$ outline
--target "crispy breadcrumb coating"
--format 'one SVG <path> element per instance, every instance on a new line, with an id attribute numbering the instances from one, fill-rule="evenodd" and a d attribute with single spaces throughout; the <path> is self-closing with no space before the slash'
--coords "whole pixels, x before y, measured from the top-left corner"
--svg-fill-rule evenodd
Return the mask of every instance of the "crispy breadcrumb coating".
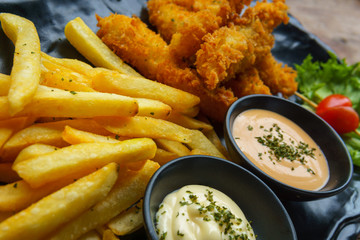
<path id="1" fill-rule="evenodd" d="M 234 95 L 232 91 L 223 87 L 219 88 L 214 91 L 210 91 L 204 87 L 203 81 L 199 77 L 195 71 L 189 68 L 180 69 L 169 53 L 168 47 L 161 37 L 150 29 L 136 17 L 131 18 L 123 15 L 113 14 L 105 18 L 98 17 L 98 25 L 100 29 L 97 34 L 102 40 L 108 46 L 125 61 L 136 67 L 139 72 L 147 78 L 155 80 L 168 85 L 191 93 L 200 97 L 201 101 L 200 106 L 203 113 L 215 120 L 222 121 L 229 106 L 237 99 Z"/>
<path id="2" fill-rule="evenodd" d="M 291 95 L 297 90 L 296 71 L 290 67 L 277 62 L 270 52 L 274 42 L 273 29 L 280 24 L 288 22 L 287 9 L 284 0 L 263 1 L 257 2 L 255 6 L 243 8 L 250 4 L 250 0 L 149 0 L 148 5 L 150 23 L 157 28 L 158 33 L 152 30 L 138 18 L 114 14 L 104 18 L 97 16 L 100 29 L 97 34 L 102 40 L 107 45 L 126 62 L 132 65 L 145 77 L 191 93 L 200 97 L 200 104 L 201 112 L 214 120 L 222 122 L 229 107 L 238 97 L 254 94 L 276 94 L 280 93 L 287 97 Z"/>
<path id="3" fill-rule="evenodd" d="M 266 86 L 262 80 L 260 78 L 258 70 L 255 68 L 250 68 L 245 72 L 243 73 L 238 75 L 234 80 L 229 82 L 228 84 L 229 86 L 233 91 L 236 97 L 240 98 L 241 97 L 253 94 L 264 94 L 271 95 L 271 92 L 268 86 Z"/>
<path id="4" fill-rule="evenodd" d="M 294 94 L 297 90 L 298 85 L 295 79 L 297 74 L 295 70 L 281 63 L 277 62 L 275 58 L 270 54 L 267 55 L 260 60 L 256 62 L 255 67 L 258 69 L 260 77 L 266 86 L 270 87 L 271 93 L 275 94 L 282 93 L 284 97 L 288 97 Z"/>
<path id="5" fill-rule="evenodd" d="M 113 14 L 105 18 L 97 17 L 99 30 L 97 34 L 102 40 L 103 42 L 126 62 L 138 69 L 137 70 L 150 79 L 156 80 L 156 70 L 158 65 L 165 60 L 169 60 L 170 58 L 168 46 L 162 38 L 147 27 L 148 26 L 138 18 L 134 16 L 131 18 L 124 15 Z"/>
<path id="6" fill-rule="evenodd" d="M 239 13 L 243 8 L 245 4 L 249 4 L 250 0 L 235 0 L 231 1 L 223 0 L 183 0 L 150 0 L 147 4 L 149 11 L 149 20 L 151 24 L 155 26 L 161 35 L 170 45 L 170 50 L 174 57 L 180 62 L 191 62 L 192 58 L 200 47 L 203 36 L 214 31 L 222 26 L 225 26 L 230 20 L 234 18 L 234 14 Z"/>

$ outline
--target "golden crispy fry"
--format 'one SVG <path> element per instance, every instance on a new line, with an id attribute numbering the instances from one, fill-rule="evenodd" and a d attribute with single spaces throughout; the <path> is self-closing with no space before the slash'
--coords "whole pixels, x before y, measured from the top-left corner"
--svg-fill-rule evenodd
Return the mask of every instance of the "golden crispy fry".
<path id="1" fill-rule="evenodd" d="M 211 124 L 195 119 L 177 112 L 173 111 L 167 120 L 182 126 L 187 128 L 197 130 L 204 131 L 204 132 L 212 130 L 213 128 Z"/>
<path id="2" fill-rule="evenodd" d="M 6 35 L 11 39 L 15 46 L 15 50 L 13 64 L 11 72 L 11 81 L 8 95 L 9 103 L 9 110 L 11 116 L 23 110 L 26 104 L 30 102 L 35 94 L 39 83 L 41 70 L 40 69 L 40 40 L 36 28 L 32 22 L 19 16 L 7 13 L 0 13 L 0 20 L 2 24 L 2 27 Z"/>
<path id="3" fill-rule="evenodd" d="M 37 143 L 41 143 L 55 146 L 56 147 L 63 147 L 68 145 L 62 138 L 62 132 L 67 124 L 68 125 L 79 130 L 90 131 L 97 134 L 106 135 L 110 133 L 93 120 L 89 119 L 75 119 L 73 120 L 66 120 L 54 122 L 44 123 L 35 124 L 29 127 L 23 129 L 15 134 L 4 144 L 3 149 L 1 156 L 2 161 L 13 161 L 21 150 L 30 145 Z"/>
<path id="4" fill-rule="evenodd" d="M 0 212 L 0 222 L 1 222 L 15 214 L 15 212 Z"/>
<path id="5" fill-rule="evenodd" d="M 11 81 L 10 76 L 9 76 L 5 74 L 0 73 L 0 96 L 6 96 L 8 93 L 10 86 Z"/>
<path id="6" fill-rule="evenodd" d="M 218 151 L 222 153 L 226 159 L 231 160 L 231 159 L 228 155 L 227 149 L 225 148 L 217 134 L 214 129 L 209 131 L 203 132 L 204 134 L 212 143 L 218 150 Z"/>
<path id="7" fill-rule="evenodd" d="M 183 114 L 190 117 L 195 117 L 199 114 L 200 110 L 200 107 L 198 106 L 196 106 L 191 108 L 184 110 L 186 111 L 180 112 Z"/>
<path id="8" fill-rule="evenodd" d="M 59 148 L 49 145 L 36 143 L 25 148 L 18 154 L 13 164 L 16 164 L 22 161 L 23 161 L 27 160 L 31 158 L 38 157 L 39 155 L 43 155 L 57 150 Z"/>
<path id="9" fill-rule="evenodd" d="M 136 117 L 98 117 L 94 119 L 106 129 L 111 132 L 120 136 L 133 137 L 149 137 L 155 139 L 162 138 L 181 142 L 186 143 L 191 141 L 191 130 L 185 128 L 181 126 L 165 120 L 148 117 L 134 116 Z"/>
<path id="10" fill-rule="evenodd" d="M 100 142 L 117 143 L 120 141 L 119 140 L 112 137 L 108 136 L 103 136 L 101 135 L 75 129 L 69 126 L 65 126 L 65 128 L 63 132 L 62 133 L 62 138 L 67 142 L 70 144 L 89 143 Z"/>
<path id="11" fill-rule="evenodd" d="M 116 237 L 112 230 L 108 229 L 106 229 L 103 234 L 102 240 L 118 240 L 120 239 Z"/>
<path id="12" fill-rule="evenodd" d="M 114 94 L 95 92 L 86 92 L 66 91 L 54 88 L 43 86 L 39 86 L 37 91 L 31 102 L 26 107 L 23 111 L 19 112 L 16 116 L 56 117 L 72 117 L 87 118 L 97 116 L 134 116 L 138 111 L 138 105 L 136 99 L 124 96 Z M 7 97 L 0 97 L 0 118 L 10 118 Z"/>
<path id="13" fill-rule="evenodd" d="M 115 234 L 120 236 L 129 234 L 139 229 L 143 226 L 142 204 L 142 200 L 130 208 L 125 211 L 121 213 L 110 221 L 107 225 L 112 231 Z"/>
<path id="14" fill-rule="evenodd" d="M 18 175 L 13 169 L 12 171 L 12 163 L 0 163 L 0 183 L 12 183 L 21 179 Z"/>
<path id="15" fill-rule="evenodd" d="M 44 198 L 32 205 L 28 208 L 14 215 L 0 223 L 0 239 L 14 240 L 23 239 L 41 239 L 61 225 L 85 211 L 95 204 L 103 199 L 109 192 L 116 181 L 118 174 L 118 167 L 116 163 L 112 163 L 87 176 L 80 179 L 75 182 Z"/>
<path id="16" fill-rule="evenodd" d="M 96 66 L 116 70 L 122 73 L 140 77 L 141 75 L 125 63 L 103 43 L 96 35 L 83 21 L 79 16 L 73 20 L 69 21 L 65 27 L 64 32 L 66 37 L 73 46 L 87 59 Z"/>
<path id="17" fill-rule="evenodd" d="M 61 240 L 65 239 L 70 240 L 76 239 L 83 234 L 89 231 L 105 224 L 111 219 L 119 214 L 143 197 L 147 184 L 154 172 L 160 167 L 159 164 L 149 160 L 140 171 L 136 172 L 129 171 L 125 173 L 120 173 L 122 177 L 119 179 L 107 197 L 89 210 L 72 220 L 59 229 L 50 239 L 53 240 Z"/>
<path id="18" fill-rule="evenodd" d="M 200 149 L 193 149 L 191 150 L 189 155 L 206 155 L 211 156 L 211 154 L 208 154 L 210 153 L 204 151 Z"/>
<path id="19" fill-rule="evenodd" d="M 13 165 L 13 169 L 25 180 L 33 187 L 39 187 L 45 184 L 62 178 L 63 177 L 80 174 L 84 172 L 88 173 L 111 162 L 119 163 L 140 161 L 153 158 L 156 151 L 156 144 L 150 139 L 144 138 L 126 140 L 118 143 L 84 143 L 70 146 L 59 149 L 50 153 L 19 162 Z"/>
<path id="20" fill-rule="evenodd" d="M 5 185 L 0 186 L 0 211 L 18 211 L 22 210 L 44 197 L 58 190 L 63 187 L 64 187 L 73 182 L 74 182 L 74 178 L 62 178 L 57 181 L 50 183 L 38 188 L 32 188 L 28 183 L 23 180 L 21 180 Z"/>
<path id="21" fill-rule="evenodd" d="M 93 230 L 91 231 L 90 231 L 84 234 L 80 237 L 79 236 L 78 240 L 102 240 L 102 237 L 101 236 L 97 231 Z"/>
<path id="22" fill-rule="evenodd" d="M 48 67 L 52 66 L 61 67 L 63 68 L 72 70 L 74 73 L 78 73 L 84 76 L 87 76 L 89 82 L 86 82 L 90 84 L 91 82 L 90 78 L 92 78 L 96 72 L 92 66 L 82 61 L 75 59 L 63 58 L 59 58 L 53 57 L 43 52 L 41 52 L 41 58 L 42 64 Z"/>
<path id="23" fill-rule="evenodd" d="M 157 100 L 148 99 L 144 98 L 135 98 L 137 102 L 139 107 L 138 110 L 138 116 L 144 116 L 156 118 L 161 119 L 167 119 L 170 114 L 172 110 L 170 106 L 161 102 Z"/>
<path id="24" fill-rule="evenodd" d="M 91 88 L 92 82 L 91 78 L 79 73 L 74 71 L 71 69 L 50 61 L 42 57 L 42 70 L 41 75 L 40 84 L 45 86 L 63 89 L 63 90 L 76 91 L 90 92 L 94 92 L 95 90 Z"/>
<path id="25" fill-rule="evenodd" d="M 94 77 L 93 82 L 93 88 L 99 91 L 114 93 L 134 97 L 145 98 L 157 100 L 169 105 L 175 110 L 182 112 L 187 111 L 187 109 L 191 108 L 199 104 L 200 101 L 198 97 L 192 94 L 183 91 L 148 79 L 135 77 L 111 71 L 104 69 L 98 69 L 98 74 Z"/>
<path id="26" fill-rule="evenodd" d="M 158 148 L 154 157 L 152 160 L 159 163 L 161 166 L 170 161 L 179 157 L 181 157 L 177 154 L 160 148 Z"/>
<path id="27" fill-rule="evenodd" d="M 215 146 L 201 131 L 197 130 L 192 130 L 192 141 L 189 143 L 188 144 L 191 149 L 197 149 L 207 153 L 209 155 L 225 159 L 225 157 Z"/>
<path id="28" fill-rule="evenodd" d="M 101 240 L 101 236 L 94 230 L 93 230 L 91 231 L 90 231 L 84 234 L 80 237 L 79 236 L 78 240 Z"/>
<path id="29" fill-rule="evenodd" d="M 35 119 L 25 117 L 22 117 L 18 118 L 13 118 L 5 120 L 0 121 L 0 150 L 2 147 L 11 136 L 23 128 L 26 127 L 31 124 L 34 120 Z M 1 154 L 1 149 L 0 152 Z"/>
<path id="30" fill-rule="evenodd" d="M 165 139 L 156 139 L 154 140 L 159 147 L 172 153 L 174 153 L 179 156 L 185 156 L 190 154 L 190 150 L 183 144 L 181 142 Z"/>

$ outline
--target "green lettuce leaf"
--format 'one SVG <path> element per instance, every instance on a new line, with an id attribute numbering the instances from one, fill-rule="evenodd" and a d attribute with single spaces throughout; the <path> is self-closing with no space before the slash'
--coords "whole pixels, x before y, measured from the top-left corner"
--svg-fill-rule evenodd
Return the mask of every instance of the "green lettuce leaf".
<path id="1" fill-rule="evenodd" d="M 300 93 L 316 103 L 318 103 L 327 96 L 335 93 L 344 95 L 350 98 L 354 108 L 360 116 L 360 62 L 350 65 L 347 64 L 345 59 L 339 61 L 335 54 L 329 52 L 330 57 L 327 62 L 312 61 L 313 59 L 310 54 L 306 57 L 301 65 L 294 64 L 298 74 L 296 80 L 298 83 L 298 89 Z M 342 136 L 352 158 L 354 165 L 360 166 L 360 136 L 353 133 L 349 133 Z"/>

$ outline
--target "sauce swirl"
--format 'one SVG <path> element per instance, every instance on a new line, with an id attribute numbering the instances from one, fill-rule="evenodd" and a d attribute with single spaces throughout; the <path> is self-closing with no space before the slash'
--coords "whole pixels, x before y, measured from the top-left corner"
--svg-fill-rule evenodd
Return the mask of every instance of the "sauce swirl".
<path id="1" fill-rule="evenodd" d="M 294 187 L 307 190 L 318 190 L 325 185 L 329 177 L 329 171 L 326 158 L 319 147 L 314 141 L 305 131 L 292 121 L 281 115 L 271 111 L 259 109 L 251 109 L 239 114 L 234 121 L 232 132 L 234 138 L 241 151 L 260 169 L 277 180 Z"/>
<path id="2" fill-rule="evenodd" d="M 189 240 L 193 239 L 202 240 L 221 240 L 225 239 L 240 240 L 249 240 L 256 239 L 252 227 L 245 217 L 239 206 L 226 195 L 218 190 L 202 185 L 187 185 L 178 190 L 167 195 L 162 202 L 156 215 L 156 229 L 160 240 L 171 240 L 178 239 Z"/>

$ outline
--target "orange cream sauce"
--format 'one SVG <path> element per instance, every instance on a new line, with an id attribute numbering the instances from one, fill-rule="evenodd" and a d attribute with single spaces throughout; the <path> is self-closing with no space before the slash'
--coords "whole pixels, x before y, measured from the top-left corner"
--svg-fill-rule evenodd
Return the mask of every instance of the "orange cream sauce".
<path id="1" fill-rule="evenodd" d="M 294 187 L 306 190 L 319 190 L 325 185 L 329 177 L 329 171 L 327 161 L 321 150 L 309 135 L 295 123 L 283 116 L 271 111 L 259 109 L 252 109 L 239 114 L 234 121 L 232 132 L 234 139 L 241 150 L 256 166 L 269 175 L 277 180 Z"/>

